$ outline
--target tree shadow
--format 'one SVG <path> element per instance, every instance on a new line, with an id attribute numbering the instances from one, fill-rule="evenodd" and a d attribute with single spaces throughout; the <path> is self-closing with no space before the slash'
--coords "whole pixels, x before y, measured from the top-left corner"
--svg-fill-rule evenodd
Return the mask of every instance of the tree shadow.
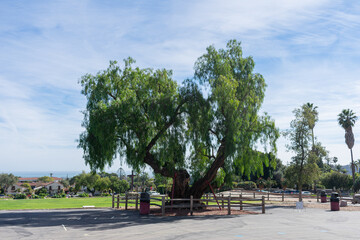
<path id="1" fill-rule="evenodd" d="M 83 229 L 87 231 L 95 231 L 122 228 L 141 225 L 149 225 L 153 224 L 175 222 L 187 219 L 198 221 L 210 219 L 223 219 L 232 218 L 245 215 L 221 215 L 191 216 L 168 216 L 164 217 L 151 215 L 139 215 L 139 211 L 129 210 L 97 209 L 78 209 L 74 210 L 48 210 L 26 211 L 8 211 L 0 213 L 0 226 L 5 227 L 36 228 L 59 226 L 65 225 L 68 228 Z"/>

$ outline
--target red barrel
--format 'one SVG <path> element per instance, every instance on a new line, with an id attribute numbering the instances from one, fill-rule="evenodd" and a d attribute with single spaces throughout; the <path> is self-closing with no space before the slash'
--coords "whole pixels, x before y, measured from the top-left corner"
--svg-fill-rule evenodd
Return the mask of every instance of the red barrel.
<path id="1" fill-rule="evenodd" d="M 326 203 L 327 201 L 327 196 L 325 191 L 321 191 L 321 203 Z"/>
<path id="2" fill-rule="evenodd" d="M 150 195 L 148 193 L 144 192 L 142 194 L 141 192 L 140 199 L 140 214 L 143 215 L 148 215 L 150 212 Z"/>
<path id="3" fill-rule="evenodd" d="M 339 211 L 340 209 L 339 204 L 339 200 L 338 193 L 334 192 L 331 194 L 330 203 L 331 211 Z"/>

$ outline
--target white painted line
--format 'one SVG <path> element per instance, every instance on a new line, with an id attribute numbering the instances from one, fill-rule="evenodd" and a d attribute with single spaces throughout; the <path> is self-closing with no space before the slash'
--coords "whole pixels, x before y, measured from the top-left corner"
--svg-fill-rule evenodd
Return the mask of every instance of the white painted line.
<path id="1" fill-rule="evenodd" d="M 63 227 L 66 232 L 67 230 L 66 228 L 63 223 L 62 226 Z"/>
<path id="2" fill-rule="evenodd" d="M 116 218 L 114 217 L 114 216 L 110 218 L 112 219 Z"/>

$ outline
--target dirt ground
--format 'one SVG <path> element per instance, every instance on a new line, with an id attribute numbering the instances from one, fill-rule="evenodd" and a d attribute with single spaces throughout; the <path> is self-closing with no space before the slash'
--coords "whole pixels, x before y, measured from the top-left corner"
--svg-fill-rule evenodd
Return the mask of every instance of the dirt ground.
<path id="1" fill-rule="evenodd" d="M 197 216 L 220 215 L 228 215 L 228 213 L 227 209 L 218 210 L 220 209 L 218 208 L 209 208 L 205 210 L 197 210 L 193 212 L 193 216 Z M 170 210 L 165 213 L 166 216 L 190 216 L 190 211 L 187 209 L 180 209 L 182 210 L 177 209 L 173 209 L 171 212 Z M 256 214 L 260 214 L 260 212 L 256 212 L 243 210 L 231 210 L 231 215 L 239 215 Z M 161 209 L 152 209 L 150 212 L 151 215 L 160 216 L 162 216 L 161 211 Z"/>

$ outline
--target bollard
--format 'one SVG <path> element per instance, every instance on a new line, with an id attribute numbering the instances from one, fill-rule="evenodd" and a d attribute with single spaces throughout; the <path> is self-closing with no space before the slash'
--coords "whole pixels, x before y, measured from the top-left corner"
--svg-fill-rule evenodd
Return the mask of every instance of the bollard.
<path id="1" fill-rule="evenodd" d="M 231 215 L 231 198 L 232 197 L 228 196 L 228 215 Z"/>
<path id="2" fill-rule="evenodd" d="M 128 195 L 126 192 L 125 197 L 125 210 L 129 209 L 128 208 Z"/>
<path id="3" fill-rule="evenodd" d="M 112 197 L 112 208 L 114 208 L 115 204 L 115 197 L 113 192 Z"/>
<path id="4" fill-rule="evenodd" d="M 138 210 L 138 194 L 136 194 L 136 210 Z"/>
<path id="5" fill-rule="evenodd" d="M 265 198 L 266 197 L 262 196 L 262 212 L 264 215 L 265 211 Z"/>
<path id="6" fill-rule="evenodd" d="M 224 209 L 224 194 L 222 194 L 222 209 Z"/>
<path id="7" fill-rule="evenodd" d="M 162 216 L 165 216 L 165 196 L 162 196 Z"/>
<path id="8" fill-rule="evenodd" d="M 190 215 L 193 216 L 193 197 L 191 194 L 190 199 Z"/>

